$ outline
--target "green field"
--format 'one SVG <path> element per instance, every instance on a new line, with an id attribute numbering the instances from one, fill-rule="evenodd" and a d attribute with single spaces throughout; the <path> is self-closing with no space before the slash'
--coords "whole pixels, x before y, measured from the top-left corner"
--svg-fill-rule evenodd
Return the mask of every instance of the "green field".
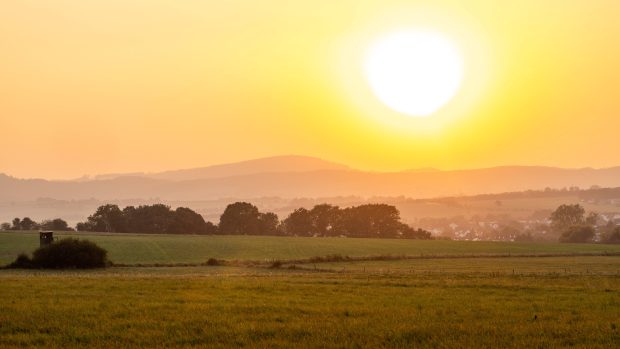
<path id="1" fill-rule="evenodd" d="M 438 241 L 379 239 L 321 238 L 242 236 L 151 235 L 121 234 L 72 233 L 74 234 L 55 234 L 59 237 L 71 236 L 92 240 L 109 251 L 109 257 L 113 262 L 130 264 L 141 263 L 201 263 L 210 258 L 233 260 L 255 260 L 296 259 L 337 254 L 349 256 L 400 255 L 418 256 L 423 255 L 477 255 L 486 254 L 597 253 L 611 252 L 620 254 L 620 245 L 537 243 Z M 38 247 L 38 233 L 4 232 L 0 234 L 0 265 L 12 262 L 20 252 L 30 253 Z"/>
<path id="2" fill-rule="evenodd" d="M 280 268 L 269 268 L 270 262 L 255 266 L 116 267 L 90 271 L 0 270 L 0 347 L 88 348 L 231 348 L 567 348 L 616 348 L 620 346 L 620 267 L 619 246 L 602 245 L 538 244 L 475 242 L 225 236 L 201 236 L 78 234 L 106 247 L 116 263 L 163 263 L 202 262 L 212 257 L 228 260 L 286 260 Z M 30 251 L 37 247 L 38 237 L 35 233 L 0 233 L 1 260 L 8 261 L 21 251 Z M 367 260 L 315 263 L 304 259 L 331 254 L 347 256 L 408 255 L 413 259 Z M 570 255 L 588 253 L 597 255 Z"/>

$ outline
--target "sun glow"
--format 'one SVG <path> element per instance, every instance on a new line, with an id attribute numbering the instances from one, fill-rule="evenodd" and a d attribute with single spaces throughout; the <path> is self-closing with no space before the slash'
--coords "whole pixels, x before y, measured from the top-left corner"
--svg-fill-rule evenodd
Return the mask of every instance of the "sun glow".
<path id="1" fill-rule="evenodd" d="M 461 85 L 463 78 L 463 60 L 460 53 L 450 41 L 441 35 L 433 32 L 423 31 L 400 31 L 385 37 L 372 46 L 367 54 L 364 68 L 366 77 L 374 94 L 386 105 L 395 111 L 415 117 L 429 116 L 438 110 L 455 96 Z"/>

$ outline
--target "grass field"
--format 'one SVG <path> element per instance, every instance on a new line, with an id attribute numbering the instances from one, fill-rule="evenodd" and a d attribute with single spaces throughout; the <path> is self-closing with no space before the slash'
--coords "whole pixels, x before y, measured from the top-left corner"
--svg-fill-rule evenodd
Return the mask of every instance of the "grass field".
<path id="1" fill-rule="evenodd" d="M 620 246 L 355 239 L 292 238 L 235 236 L 81 235 L 109 249 L 113 261 L 121 263 L 202 262 L 211 257 L 233 260 L 301 259 L 285 262 L 280 268 L 227 266 L 207 267 L 117 267 L 88 271 L 0 270 L 0 348 L 36 347 L 53 348 L 177 348 L 292 348 L 616 348 L 620 346 L 620 255 L 568 255 L 572 253 L 617 253 Z M 38 243 L 38 235 L 30 233 L 0 233 L 0 250 L 3 260 L 10 260 L 17 253 L 34 249 Z M 330 254 L 357 256 L 386 255 L 406 255 L 425 258 L 389 260 L 356 260 L 316 263 L 302 259 Z M 553 254 L 557 256 L 531 257 L 536 254 Z"/>
<path id="2" fill-rule="evenodd" d="M 201 263 L 210 258 L 233 260 L 262 260 L 307 258 L 335 254 L 350 256 L 391 255 L 408 255 L 412 256 L 429 255 L 533 254 L 550 253 L 568 254 L 573 253 L 600 253 L 607 252 L 620 253 L 620 245 L 535 243 L 484 242 L 448 241 L 430 241 L 383 239 L 321 238 L 241 236 L 154 235 L 73 233 L 74 234 L 55 234 L 59 237 L 71 236 L 92 240 L 109 251 L 109 257 L 113 262 L 129 264 L 140 263 Z M 0 237 L 0 265 L 12 262 L 20 252 L 30 253 L 39 246 L 38 233 L 12 232 L 1 232 Z"/>
<path id="3" fill-rule="evenodd" d="M 0 271 L 0 305 L 0 347 L 91 348 L 116 347 L 168 347 L 332 348 L 617 348 L 620 343 L 620 277 L 616 275 L 558 275 L 554 274 L 518 275 L 480 272 L 477 265 L 441 273 L 414 273 L 393 269 L 388 273 L 376 273 L 384 264 L 375 261 L 373 272 L 312 272 L 297 270 L 245 269 L 222 267 L 148 268 L 116 268 L 92 272 L 58 272 Z M 592 260 L 587 261 L 609 271 L 618 270 L 620 258 L 614 257 L 616 262 Z M 537 259 L 524 258 L 534 267 Z M 494 263 L 493 259 L 486 259 L 487 268 Z M 556 257 L 544 259 L 551 264 Z"/>

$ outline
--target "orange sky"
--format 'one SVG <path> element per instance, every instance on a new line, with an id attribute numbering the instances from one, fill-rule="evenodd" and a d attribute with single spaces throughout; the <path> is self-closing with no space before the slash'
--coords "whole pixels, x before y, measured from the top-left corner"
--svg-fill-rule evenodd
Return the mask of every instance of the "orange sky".
<path id="1" fill-rule="evenodd" d="M 20 1 L 0 3 L 0 126 L 3 142 L 0 152 L 0 171 L 19 177 L 70 178 L 88 174 L 185 168 L 283 154 L 301 154 L 321 157 L 363 169 L 390 170 L 423 167 L 450 169 L 516 164 L 574 167 L 620 165 L 620 20 L 620 2 L 611 0 L 575 1 L 389 1 L 330 0 L 310 1 L 263 0 L 259 1 L 102 1 Z M 434 29 L 452 40 L 465 58 L 465 80 L 461 90 L 452 102 L 436 114 L 420 121 L 389 110 L 368 91 L 361 68 L 365 50 L 376 38 L 396 30 L 409 27 Z"/>

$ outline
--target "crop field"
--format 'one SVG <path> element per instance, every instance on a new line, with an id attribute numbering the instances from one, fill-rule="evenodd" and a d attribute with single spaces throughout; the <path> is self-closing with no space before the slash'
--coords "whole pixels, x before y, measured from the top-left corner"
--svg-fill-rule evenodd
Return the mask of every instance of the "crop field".
<path id="1" fill-rule="evenodd" d="M 318 238 L 286 237 L 240 236 L 156 235 L 77 233 L 62 233 L 55 236 L 62 238 L 70 236 L 91 240 L 108 250 L 110 259 L 116 263 L 132 264 L 141 263 L 201 263 L 210 258 L 230 260 L 251 260 L 298 259 L 337 254 L 345 256 L 402 255 L 413 256 L 454 255 L 525 254 L 620 253 L 620 245 L 532 243 L 488 242 L 404 240 L 388 239 Z M 0 237 L 0 265 L 10 263 L 21 252 L 30 253 L 39 246 L 38 233 L 16 232 L 1 232 Z"/>
<path id="2" fill-rule="evenodd" d="M 90 271 L 0 270 L 0 347 L 88 348 L 200 348 L 204 347 L 225 348 L 464 348 L 616 348 L 620 346 L 620 267 L 619 246 L 604 245 L 542 244 L 476 242 L 226 236 L 202 236 L 75 234 L 94 241 L 109 250 L 112 260 L 118 263 L 201 262 L 213 257 L 229 260 L 259 260 L 262 264 L 223 266 L 115 267 Z M 30 251 L 38 245 L 38 234 L 0 232 L 0 247 L 3 260 L 8 261 L 21 251 Z M 315 258 L 340 253 L 341 259 Z M 283 260 L 276 267 L 272 264 L 275 259 Z"/>

